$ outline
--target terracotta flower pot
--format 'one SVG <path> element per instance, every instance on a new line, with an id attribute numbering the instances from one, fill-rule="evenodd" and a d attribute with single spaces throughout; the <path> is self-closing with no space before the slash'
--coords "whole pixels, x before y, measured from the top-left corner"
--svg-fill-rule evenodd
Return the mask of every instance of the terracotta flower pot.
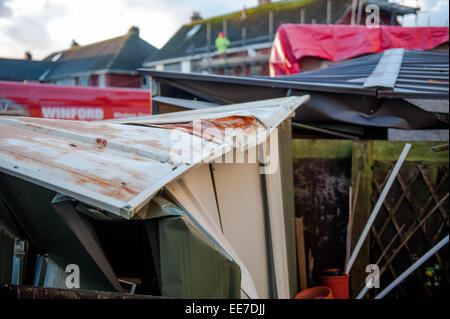
<path id="1" fill-rule="evenodd" d="M 295 296 L 295 299 L 334 299 L 333 293 L 331 289 L 327 287 L 314 287 L 309 289 L 308 289 L 301 292 Z"/>
<path id="2" fill-rule="evenodd" d="M 327 287 L 331 289 L 336 300 L 337 299 L 349 299 L 349 285 L 350 275 L 342 275 L 338 276 L 318 276 L 321 281 L 322 285 Z"/>

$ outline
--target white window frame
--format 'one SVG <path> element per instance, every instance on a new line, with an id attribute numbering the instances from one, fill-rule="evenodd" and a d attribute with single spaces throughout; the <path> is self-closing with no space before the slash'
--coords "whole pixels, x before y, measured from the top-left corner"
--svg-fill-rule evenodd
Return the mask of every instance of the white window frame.
<path id="1" fill-rule="evenodd" d="M 78 86 L 89 86 L 89 76 L 79 76 L 78 79 Z"/>

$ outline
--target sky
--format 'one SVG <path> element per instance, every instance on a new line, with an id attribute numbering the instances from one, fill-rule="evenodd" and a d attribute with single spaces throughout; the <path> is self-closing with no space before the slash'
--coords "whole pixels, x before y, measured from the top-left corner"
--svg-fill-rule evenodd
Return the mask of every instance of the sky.
<path id="1" fill-rule="evenodd" d="M 182 25 L 189 22 L 193 11 L 199 11 L 203 18 L 207 18 L 240 10 L 244 7 L 250 8 L 257 5 L 257 0 L 102 0 L 0 0 L 0 57 L 23 58 L 25 51 L 31 51 L 34 59 L 42 59 L 53 52 L 69 48 L 72 38 L 82 45 L 124 35 L 132 25 L 140 27 L 140 37 L 158 48 L 162 47 L 178 29 Z M 443 26 L 448 24 L 449 0 L 390 0 L 415 7 L 418 2 L 422 10 L 417 20 L 413 17 L 405 17 L 404 25 L 413 26 L 417 23 L 423 25 Z"/>

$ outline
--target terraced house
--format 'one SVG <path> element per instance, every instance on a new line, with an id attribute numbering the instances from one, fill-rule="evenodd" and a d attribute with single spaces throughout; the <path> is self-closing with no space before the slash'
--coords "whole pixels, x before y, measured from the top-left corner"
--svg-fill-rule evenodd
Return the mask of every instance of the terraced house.
<path id="1" fill-rule="evenodd" d="M 53 66 L 47 70 L 47 72 L 41 76 L 41 82 L 72 85 L 107 87 L 132 87 L 139 88 L 146 85 L 141 76 L 137 74 L 136 69 L 141 66 L 143 61 L 156 51 L 157 49 L 139 37 L 139 29 L 136 27 L 131 27 L 126 35 L 87 45 L 81 46 L 73 41 L 71 49 L 53 53 L 43 60 L 46 62 L 53 62 Z"/>
<path id="2" fill-rule="evenodd" d="M 164 47 L 146 60 L 143 66 L 160 70 L 188 72 L 198 72 L 234 75 L 269 75 L 268 63 L 270 52 L 276 31 L 281 24 L 291 23 L 320 24 L 361 24 L 365 19 L 365 7 L 370 4 L 377 4 L 380 9 L 380 24 L 398 24 L 397 17 L 407 14 L 415 14 L 417 9 L 407 7 L 384 0 L 368 0 L 364 1 L 344 0 L 312 0 L 282 1 L 258 0 L 258 6 L 229 14 L 203 20 L 198 12 L 194 12 L 190 23 L 183 25 Z M 231 41 L 225 55 L 216 50 L 215 41 L 221 31 Z"/>
<path id="3" fill-rule="evenodd" d="M 157 51 L 155 47 L 140 38 L 138 27 L 131 27 L 125 35 L 86 45 L 80 45 L 74 41 L 69 49 L 52 53 L 41 61 L 32 60 L 31 54 L 27 52 L 24 60 L 14 59 L 0 59 L 0 80 L 37 82 L 67 85 L 110 87 L 148 88 L 147 78 L 140 75 L 136 71 L 146 59 Z"/>

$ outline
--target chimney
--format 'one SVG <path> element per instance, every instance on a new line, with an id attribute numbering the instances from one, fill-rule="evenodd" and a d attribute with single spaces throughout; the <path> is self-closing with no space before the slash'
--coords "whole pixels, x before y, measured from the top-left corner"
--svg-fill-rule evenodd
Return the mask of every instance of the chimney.
<path id="1" fill-rule="evenodd" d="M 128 30 L 128 34 L 131 36 L 134 36 L 139 37 L 139 33 L 140 31 L 138 27 L 134 26 L 133 26 Z"/>
<path id="2" fill-rule="evenodd" d="M 262 5 L 271 3 L 271 0 L 258 0 L 258 5 L 261 6 Z"/>
<path id="3" fill-rule="evenodd" d="M 200 14 L 200 12 L 196 11 L 194 11 L 191 17 L 191 23 L 194 23 L 195 22 L 203 19 Z"/>
<path id="4" fill-rule="evenodd" d="M 80 46 L 79 43 L 76 42 L 74 38 L 71 43 L 71 48 L 79 47 Z"/>
<path id="5" fill-rule="evenodd" d="M 26 51 L 24 55 L 24 59 L 28 61 L 31 61 L 32 59 L 32 55 L 30 51 Z"/>

